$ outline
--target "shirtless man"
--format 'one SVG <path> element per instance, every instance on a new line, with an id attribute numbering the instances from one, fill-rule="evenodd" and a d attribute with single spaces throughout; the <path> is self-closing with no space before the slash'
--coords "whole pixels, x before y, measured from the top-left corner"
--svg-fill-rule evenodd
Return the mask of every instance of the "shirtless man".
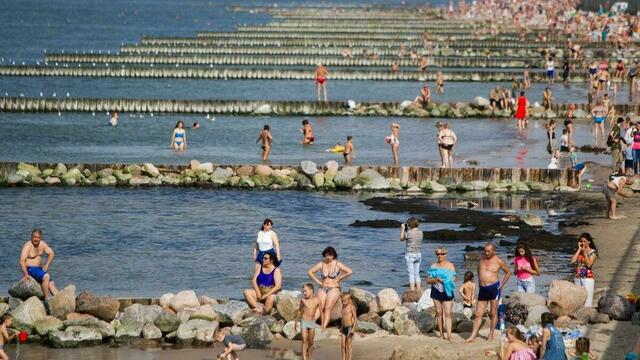
<path id="1" fill-rule="evenodd" d="M 478 267 L 479 290 L 476 314 L 471 335 L 465 342 L 471 342 L 476 338 L 482 322 L 482 317 L 488 305 L 490 304 L 491 312 L 491 318 L 488 339 L 486 340 L 492 341 L 497 322 L 497 309 L 501 294 L 501 290 L 510 278 L 511 272 L 509 268 L 502 259 L 495 255 L 495 245 L 489 241 L 484 248 L 484 255 L 480 260 Z M 500 269 L 505 273 L 502 281 L 498 281 Z"/>
<path id="2" fill-rule="evenodd" d="M 42 231 L 38 229 L 34 229 L 31 234 L 31 240 L 24 244 L 21 252 L 19 261 L 23 276 L 22 281 L 26 281 L 30 276 L 40 283 L 43 290 L 45 303 L 48 299 L 49 295 L 54 296 L 58 291 L 50 277 L 48 270 L 54 258 L 55 254 L 53 250 L 42 240 Z M 45 253 L 47 256 L 47 262 L 42 267 L 42 258 Z"/>
<path id="3" fill-rule="evenodd" d="M 326 68 L 320 63 L 318 63 L 316 68 L 315 77 L 315 81 L 317 89 L 317 97 L 318 101 L 321 101 L 321 87 L 324 95 L 324 101 L 327 102 L 327 93 L 326 84 L 328 72 Z"/>
<path id="4" fill-rule="evenodd" d="M 320 303 L 317 297 L 313 297 L 314 291 L 314 286 L 310 283 L 303 284 L 303 298 L 300 302 L 299 308 L 296 314 L 296 328 L 301 331 L 302 341 L 302 352 L 304 360 L 312 360 L 313 344 L 316 324 L 315 321 L 316 315 L 320 310 Z"/>
<path id="5" fill-rule="evenodd" d="M 344 148 L 343 152 L 343 156 L 345 161 L 345 165 L 351 162 L 355 156 L 355 150 L 352 139 L 352 136 L 348 135 L 350 136 L 347 136 L 347 141 Z"/>
<path id="6" fill-rule="evenodd" d="M 269 125 L 264 125 L 263 129 L 257 139 L 256 143 L 262 141 L 262 161 L 267 161 L 270 153 L 272 142 L 272 136 L 270 132 L 270 128 Z"/>

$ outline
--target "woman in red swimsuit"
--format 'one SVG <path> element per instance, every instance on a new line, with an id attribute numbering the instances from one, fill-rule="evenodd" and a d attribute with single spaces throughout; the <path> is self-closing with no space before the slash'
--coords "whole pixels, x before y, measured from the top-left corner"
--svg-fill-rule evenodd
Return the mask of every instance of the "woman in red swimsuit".
<path id="1" fill-rule="evenodd" d="M 317 89 L 317 97 L 318 101 L 321 101 L 321 88 L 323 89 L 324 99 L 325 103 L 327 100 L 327 96 L 326 83 L 328 72 L 326 68 L 320 63 L 318 63 L 316 69 L 315 81 Z"/>
<path id="2" fill-rule="evenodd" d="M 527 109 L 528 101 L 525 96 L 525 92 L 521 91 L 519 97 L 517 101 L 517 108 L 516 112 L 515 117 L 518 121 L 518 127 L 521 128 L 526 126 L 526 120 L 528 113 Z"/>

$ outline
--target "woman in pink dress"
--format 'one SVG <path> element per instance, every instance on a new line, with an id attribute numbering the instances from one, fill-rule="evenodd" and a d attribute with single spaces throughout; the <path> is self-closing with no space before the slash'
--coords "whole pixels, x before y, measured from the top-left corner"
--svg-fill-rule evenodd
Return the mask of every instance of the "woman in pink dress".
<path id="1" fill-rule="evenodd" d="M 525 127 L 526 123 L 526 120 L 528 113 L 527 109 L 528 101 L 525 96 L 525 92 L 521 91 L 519 97 L 517 101 L 517 105 L 515 117 L 518 121 L 518 127 L 520 128 Z"/>

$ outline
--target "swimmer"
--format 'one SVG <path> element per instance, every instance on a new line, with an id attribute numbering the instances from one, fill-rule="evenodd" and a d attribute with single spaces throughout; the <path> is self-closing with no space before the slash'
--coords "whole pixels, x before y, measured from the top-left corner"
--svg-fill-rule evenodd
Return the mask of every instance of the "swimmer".
<path id="1" fill-rule="evenodd" d="M 315 139 L 313 134 L 313 130 L 312 127 L 307 119 L 303 119 L 302 124 L 303 127 L 299 130 L 303 135 L 302 144 L 305 145 L 310 145 L 314 144 Z"/>
<path id="2" fill-rule="evenodd" d="M 186 132 L 183 121 L 181 120 L 177 122 L 172 135 L 172 139 L 170 147 L 171 148 L 176 151 L 183 151 L 187 150 Z"/>
<path id="3" fill-rule="evenodd" d="M 604 124 L 608 111 L 603 105 L 603 103 L 600 99 L 592 110 L 591 113 L 594 123 L 593 122 L 594 138 L 594 146 L 598 147 L 599 142 L 598 141 L 598 132 L 601 136 L 601 146 L 604 146 L 606 144 L 605 139 L 605 135 Z"/>
<path id="4" fill-rule="evenodd" d="M 328 73 L 327 69 L 320 63 L 318 63 L 316 68 L 315 77 L 315 81 L 317 89 L 317 97 L 318 101 L 321 101 L 321 88 L 324 96 L 324 101 L 327 102 L 327 93 L 326 84 Z"/>
<path id="5" fill-rule="evenodd" d="M 118 120 L 118 112 L 115 111 L 111 113 L 111 115 L 110 119 L 109 124 L 113 127 L 117 126 Z"/>
<path id="6" fill-rule="evenodd" d="M 349 164 L 355 157 L 355 148 L 352 139 L 353 139 L 351 135 L 347 136 L 347 141 L 344 148 L 343 152 L 343 156 L 345 161 L 345 164 Z"/>
<path id="7" fill-rule="evenodd" d="M 195 123 L 194 121 L 192 128 L 195 129 L 199 129 L 200 127 L 200 123 L 196 121 Z"/>
<path id="8" fill-rule="evenodd" d="M 437 73 L 436 84 L 436 92 L 439 94 L 444 94 L 444 77 L 442 73 L 443 72 L 438 71 Z"/>
<path id="9" fill-rule="evenodd" d="M 267 161 L 270 153 L 272 142 L 272 136 L 270 132 L 270 128 L 269 125 L 264 125 L 263 129 L 260 133 L 255 143 L 262 142 L 262 147 L 261 145 L 262 153 L 262 161 Z"/>

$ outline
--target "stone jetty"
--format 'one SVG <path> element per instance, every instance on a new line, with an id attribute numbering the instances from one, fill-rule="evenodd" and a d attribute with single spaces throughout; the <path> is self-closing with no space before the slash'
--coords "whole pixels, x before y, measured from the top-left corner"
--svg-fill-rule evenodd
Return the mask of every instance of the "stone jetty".
<path id="1" fill-rule="evenodd" d="M 121 186 L 130 187 L 153 186 L 196 186 L 208 188 L 230 188 L 286 190 L 331 191 L 381 191 L 415 193 L 461 192 L 473 191 L 526 193 L 540 191 L 577 191 L 577 172 L 571 169 L 483 168 L 456 168 L 452 169 L 417 167 L 377 166 L 341 166 L 334 160 L 319 166 L 311 161 L 303 161 L 297 166 L 238 165 L 220 165 L 193 160 L 187 165 L 121 164 L 48 164 L 0 163 L 0 186 L 95 186 L 112 187 Z"/>

